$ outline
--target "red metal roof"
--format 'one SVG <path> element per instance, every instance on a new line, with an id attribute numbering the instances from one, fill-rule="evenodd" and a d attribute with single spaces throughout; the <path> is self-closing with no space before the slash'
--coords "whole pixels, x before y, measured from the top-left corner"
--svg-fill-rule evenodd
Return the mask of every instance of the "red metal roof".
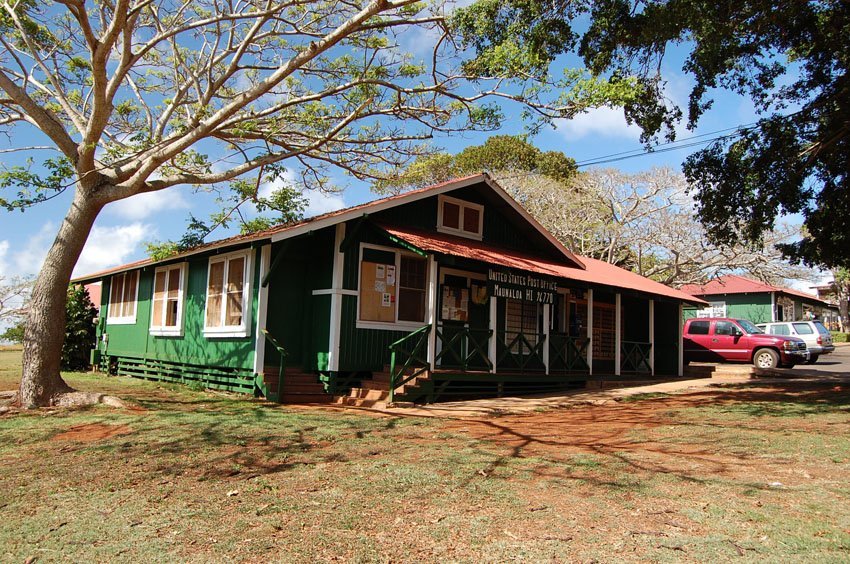
<path id="1" fill-rule="evenodd" d="M 583 256 L 579 257 L 585 268 L 578 268 L 571 265 L 537 257 L 520 251 L 497 247 L 478 241 L 457 236 L 396 226 L 378 225 L 386 232 L 422 250 L 461 257 L 570 280 L 610 286 L 616 288 L 630 290 L 697 304 L 706 304 L 701 299 L 605 262 Z"/>
<path id="2" fill-rule="evenodd" d="M 776 292 L 794 296 L 818 302 L 828 303 L 814 295 L 792 289 L 774 286 L 766 283 L 741 276 L 731 274 L 714 279 L 703 285 L 692 284 L 681 286 L 682 291 L 694 296 L 707 296 L 727 294 L 764 293 Z"/>

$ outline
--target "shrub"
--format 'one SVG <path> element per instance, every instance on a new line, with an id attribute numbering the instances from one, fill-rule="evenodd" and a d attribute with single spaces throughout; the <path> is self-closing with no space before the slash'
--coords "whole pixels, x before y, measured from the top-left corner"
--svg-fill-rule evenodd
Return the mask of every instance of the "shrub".
<path id="1" fill-rule="evenodd" d="M 96 329 L 95 320 L 98 314 L 97 310 L 92 303 L 87 290 L 82 285 L 71 285 L 68 290 L 68 297 L 66 305 L 66 330 L 62 353 L 62 370 L 80 370 L 88 368 L 90 363 L 90 352 L 96 341 Z"/>
<path id="2" fill-rule="evenodd" d="M 850 333 L 834 331 L 830 331 L 834 342 L 839 343 L 843 343 L 848 342 L 848 336 Z"/>

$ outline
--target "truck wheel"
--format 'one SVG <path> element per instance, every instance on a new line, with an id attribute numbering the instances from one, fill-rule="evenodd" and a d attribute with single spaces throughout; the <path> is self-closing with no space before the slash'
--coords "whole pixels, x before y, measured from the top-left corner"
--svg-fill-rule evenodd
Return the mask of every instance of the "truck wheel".
<path id="1" fill-rule="evenodd" d="M 757 368 L 768 369 L 776 368 L 779 363 L 779 356 L 773 349 L 760 349 L 756 351 L 753 359 L 753 363 Z"/>
<path id="2" fill-rule="evenodd" d="M 813 355 L 811 355 L 807 362 L 807 364 L 816 364 L 819 358 L 819 355 L 815 354 Z"/>

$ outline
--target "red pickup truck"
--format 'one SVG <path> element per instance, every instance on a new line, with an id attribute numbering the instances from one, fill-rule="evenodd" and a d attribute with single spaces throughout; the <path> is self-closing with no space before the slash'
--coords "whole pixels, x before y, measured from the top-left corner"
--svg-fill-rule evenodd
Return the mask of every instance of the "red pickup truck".
<path id="1" fill-rule="evenodd" d="M 696 318 L 686 320 L 683 337 L 684 362 L 751 362 L 759 368 L 789 367 L 806 361 L 807 351 L 805 342 L 797 337 L 766 334 L 754 324 L 747 320 L 726 318 Z"/>

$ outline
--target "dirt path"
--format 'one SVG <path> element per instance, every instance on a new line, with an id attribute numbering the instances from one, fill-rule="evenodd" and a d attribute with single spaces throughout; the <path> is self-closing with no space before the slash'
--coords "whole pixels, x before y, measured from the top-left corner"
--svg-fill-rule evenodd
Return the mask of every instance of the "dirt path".
<path id="1" fill-rule="evenodd" d="M 501 447 L 505 457 L 536 458 L 554 461 L 570 460 L 581 454 L 617 456 L 638 471 L 671 473 L 695 478 L 706 473 L 747 478 L 763 475 L 778 462 L 752 456 L 743 449 L 739 452 L 719 452 L 710 439 L 699 441 L 670 439 L 670 432 L 661 433 L 660 439 L 653 436 L 652 428 L 682 425 L 680 410 L 710 405 L 717 406 L 757 402 L 768 407 L 772 403 L 797 397 L 803 403 L 816 405 L 820 401 L 847 401 L 850 388 L 829 382 L 793 381 L 774 384 L 756 384 L 745 388 L 710 389 L 633 401 L 610 401 L 596 405 L 579 405 L 572 408 L 491 418 L 454 420 L 447 423 L 447 429 Z M 795 418 L 786 422 L 753 420 L 748 426 L 753 429 L 765 426 L 778 433 L 810 431 L 804 419 Z M 847 433 L 850 428 L 849 423 L 835 427 L 832 433 Z M 716 421 L 706 420 L 702 422 L 708 436 Z"/>

